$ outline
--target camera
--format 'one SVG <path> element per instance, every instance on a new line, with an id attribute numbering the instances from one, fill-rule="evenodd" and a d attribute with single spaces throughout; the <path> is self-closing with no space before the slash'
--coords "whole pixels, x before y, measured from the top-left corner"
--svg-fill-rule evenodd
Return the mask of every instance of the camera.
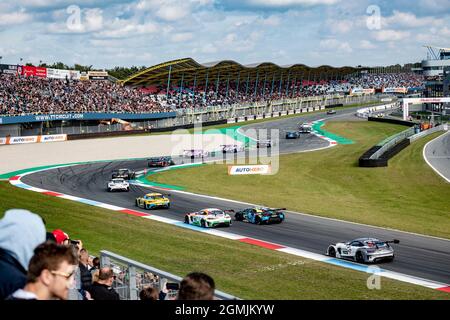
<path id="1" fill-rule="evenodd" d="M 166 286 L 167 290 L 179 290 L 179 283 L 167 283 Z"/>

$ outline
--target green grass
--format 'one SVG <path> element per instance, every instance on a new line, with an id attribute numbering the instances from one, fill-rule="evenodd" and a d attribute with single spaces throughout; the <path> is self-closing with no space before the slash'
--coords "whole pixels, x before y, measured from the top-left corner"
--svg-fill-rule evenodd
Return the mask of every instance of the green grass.
<path id="1" fill-rule="evenodd" d="M 325 264 L 233 241 L 215 237 L 153 221 L 48 196 L 16 188 L 5 182 L 0 182 L 0 215 L 9 208 L 21 207 L 40 214 L 47 221 L 47 229 L 61 228 L 74 239 L 81 239 L 91 254 L 97 254 L 102 249 L 109 250 L 136 260 L 181 276 L 195 270 L 206 272 L 214 278 L 220 290 L 247 299 L 449 299 L 448 293 L 438 291 L 383 278 L 381 280 L 381 290 L 369 290 L 366 286 L 368 274 Z"/>
<path id="2" fill-rule="evenodd" d="M 150 176 L 152 181 L 183 186 L 189 191 L 217 196 L 275 207 L 286 207 L 290 210 L 413 232 L 441 237 L 450 238 L 450 186 L 429 168 L 422 157 L 423 145 L 439 134 L 434 134 L 415 142 L 389 161 L 389 166 L 382 168 L 358 168 L 358 158 L 369 148 L 385 138 L 403 130 L 404 126 L 372 122 L 329 122 L 324 128 L 328 131 L 353 140 L 355 144 L 338 146 L 330 149 L 308 153 L 300 153 L 280 156 L 280 171 L 274 176 L 228 176 L 226 165 L 210 165 L 199 168 L 189 168 L 179 171 L 169 171 Z M 270 185 L 270 198 L 268 194 L 267 185 Z"/>

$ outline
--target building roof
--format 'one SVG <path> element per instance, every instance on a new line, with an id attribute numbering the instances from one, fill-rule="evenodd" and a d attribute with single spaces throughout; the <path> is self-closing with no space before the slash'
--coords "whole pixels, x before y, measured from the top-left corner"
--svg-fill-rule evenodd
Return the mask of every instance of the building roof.
<path id="1" fill-rule="evenodd" d="M 207 78 L 210 82 L 215 83 L 218 78 L 220 82 L 225 81 L 248 81 L 246 80 L 255 81 L 257 77 L 261 81 L 265 80 L 270 81 L 290 78 L 292 80 L 296 77 L 299 79 L 323 79 L 336 78 L 348 74 L 354 73 L 357 69 L 353 67 L 339 67 L 337 68 L 326 65 L 317 67 L 310 67 L 303 64 L 296 64 L 280 66 L 270 62 L 266 62 L 243 65 L 237 62 L 230 60 L 225 60 L 201 64 L 190 58 L 185 58 L 166 62 L 153 66 L 134 74 L 128 78 L 121 81 L 124 85 L 137 86 L 160 85 L 167 84 L 170 72 L 171 83 L 179 83 L 183 79 L 184 83 L 205 83 Z"/>

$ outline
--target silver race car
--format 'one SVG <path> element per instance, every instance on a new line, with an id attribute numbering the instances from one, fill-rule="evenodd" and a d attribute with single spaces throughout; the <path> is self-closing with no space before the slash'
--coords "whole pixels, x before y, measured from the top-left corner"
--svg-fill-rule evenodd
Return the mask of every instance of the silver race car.
<path id="1" fill-rule="evenodd" d="M 192 159 L 197 158 L 209 157 L 209 151 L 204 150 L 200 149 L 188 149 L 183 151 L 183 157 L 187 157 Z"/>
<path id="2" fill-rule="evenodd" d="M 221 145 L 222 151 L 224 153 L 235 153 L 240 152 L 245 150 L 245 148 L 243 145 L 229 144 L 227 145 Z"/>
<path id="3" fill-rule="evenodd" d="M 390 261 L 394 260 L 394 251 L 390 244 L 391 243 L 397 244 L 401 241 L 395 239 L 391 241 L 382 241 L 375 238 L 359 238 L 348 242 L 340 242 L 329 246 L 326 253 L 329 256 L 338 258 L 349 259 L 361 263 L 375 263 L 383 260 Z"/>

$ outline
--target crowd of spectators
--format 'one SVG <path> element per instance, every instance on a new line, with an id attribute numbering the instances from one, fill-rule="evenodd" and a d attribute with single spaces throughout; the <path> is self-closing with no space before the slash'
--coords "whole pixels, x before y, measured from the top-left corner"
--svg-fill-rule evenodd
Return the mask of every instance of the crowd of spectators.
<path id="1" fill-rule="evenodd" d="M 424 83 L 424 76 L 413 73 L 385 73 L 383 74 L 365 74 L 358 77 L 354 77 L 350 79 L 351 85 L 355 87 L 368 88 L 400 88 L 398 87 L 413 88 L 422 87 Z"/>
<path id="2" fill-rule="evenodd" d="M 257 82 L 242 80 L 238 83 L 236 81 L 222 80 L 218 85 L 214 82 L 197 84 L 171 85 L 168 91 L 166 86 L 153 86 L 151 90 L 147 88 L 135 88 L 124 86 L 108 81 L 87 81 L 51 79 L 0 74 L 0 115 L 14 115 L 97 112 L 130 113 L 146 113 L 172 111 L 179 109 L 202 108 L 214 106 L 259 102 L 263 101 L 267 102 L 287 98 L 295 98 L 340 93 L 344 94 L 355 88 L 409 87 L 420 87 L 423 83 L 423 77 L 412 73 L 388 73 L 386 74 L 361 74 L 357 76 L 351 76 L 344 80 L 324 80 L 318 81 L 290 79 L 282 81 L 270 79 L 261 79 Z"/>
<path id="3" fill-rule="evenodd" d="M 7 210 L 4 216 L 0 221 L 0 300 L 120 300 L 120 296 L 114 287 L 118 288 L 127 281 L 126 276 L 124 272 L 117 273 L 112 266 L 101 266 L 98 258 L 90 257 L 81 240 L 71 240 L 68 234 L 59 229 L 47 233 L 44 220 L 38 215 L 27 210 L 19 209 Z M 196 272 L 188 274 L 180 283 L 169 283 L 150 273 L 146 272 L 135 279 L 141 289 L 139 296 L 140 300 L 214 300 L 215 285 L 211 277 L 203 273 Z"/>
<path id="4" fill-rule="evenodd" d="M 108 81 L 81 81 L 19 76 L 3 73 L 0 77 L 0 115 L 45 114 L 75 112 L 73 113 L 96 112 L 119 112 L 142 113 L 161 112 L 166 111 L 154 99 L 153 95 L 144 95 L 140 91 Z"/>

